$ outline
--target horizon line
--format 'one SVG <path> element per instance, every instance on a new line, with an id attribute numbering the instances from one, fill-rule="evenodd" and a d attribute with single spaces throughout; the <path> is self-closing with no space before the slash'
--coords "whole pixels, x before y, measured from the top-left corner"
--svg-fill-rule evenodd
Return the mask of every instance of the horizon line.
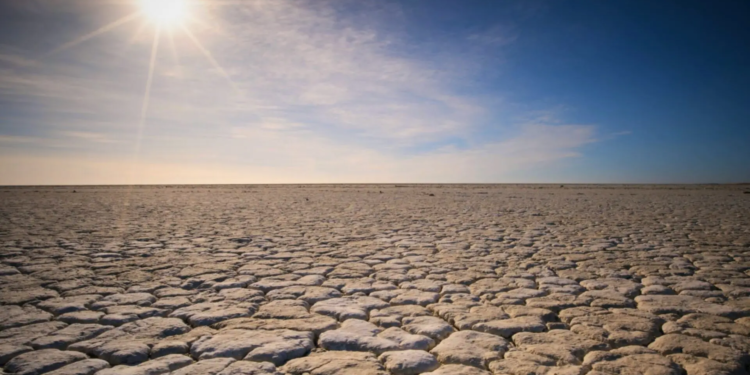
<path id="1" fill-rule="evenodd" d="M 499 182 L 486 183 L 468 182 L 453 182 L 449 183 L 435 182 L 418 183 L 406 182 L 388 182 L 366 183 L 349 182 L 341 183 L 309 183 L 303 182 L 301 183 L 165 183 L 123 184 L 62 184 L 14 185 L 8 185 L 0 184 L 0 188 L 16 188 L 39 187 L 47 188 L 62 187 L 127 187 L 186 186 L 301 186 L 349 185 L 364 185 L 377 186 L 394 185 L 394 187 L 419 186 L 432 185 L 470 185 L 479 186 L 502 185 L 571 185 L 575 186 L 596 185 L 619 185 L 636 186 L 641 185 L 664 186 L 703 186 L 701 185 L 721 186 L 750 185 L 750 182 L 729 182 L 725 183 L 707 182 L 697 182 L 693 183 L 681 182 L 668 183 L 666 182 L 609 182 L 605 183 L 597 182 Z"/>

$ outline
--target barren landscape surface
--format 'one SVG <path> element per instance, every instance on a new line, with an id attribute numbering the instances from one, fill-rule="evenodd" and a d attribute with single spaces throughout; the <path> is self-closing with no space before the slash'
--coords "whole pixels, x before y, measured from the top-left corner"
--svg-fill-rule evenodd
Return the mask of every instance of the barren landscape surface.
<path id="1" fill-rule="evenodd" d="M 670 186 L 604 185 L 361 185 L 62 187 L 0 187 L 0 365 L 6 374 L 193 375 L 348 374 L 517 375 L 747 374 L 750 348 L 750 196 L 743 185 Z"/>

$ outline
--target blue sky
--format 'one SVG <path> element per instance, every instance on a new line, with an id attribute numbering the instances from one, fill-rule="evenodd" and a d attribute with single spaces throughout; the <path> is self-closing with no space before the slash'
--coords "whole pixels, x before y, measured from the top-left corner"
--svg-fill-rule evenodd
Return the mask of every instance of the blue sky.
<path id="1" fill-rule="evenodd" d="M 750 3 L 743 1 L 341 1 L 188 1 L 188 17 L 183 24 L 161 27 L 143 14 L 138 0 L 26 0 L 0 3 L 0 184 L 435 182 L 571 182 L 636 183 L 749 182 L 750 174 Z"/>

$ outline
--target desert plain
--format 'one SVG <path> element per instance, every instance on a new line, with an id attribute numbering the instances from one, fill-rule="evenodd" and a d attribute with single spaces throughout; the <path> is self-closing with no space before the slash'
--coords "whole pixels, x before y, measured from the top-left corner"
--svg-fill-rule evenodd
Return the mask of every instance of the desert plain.
<path id="1" fill-rule="evenodd" d="M 745 185 L 397 185 L 305 185 L 0 187 L 0 365 L 4 374 L 157 375 L 281 375 L 388 375 L 422 374 L 439 375 L 672 375 L 747 374 L 750 359 L 750 196 Z"/>

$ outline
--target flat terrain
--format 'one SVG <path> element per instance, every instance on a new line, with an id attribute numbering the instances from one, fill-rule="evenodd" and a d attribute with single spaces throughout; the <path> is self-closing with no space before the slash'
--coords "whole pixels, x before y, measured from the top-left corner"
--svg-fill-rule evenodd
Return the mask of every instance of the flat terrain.
<path id="1" fill-rule="evenodd" d="M 11 187 L 0 187 L 0 372 L 26 374 L 256 374 L 425 374 L 492 375 L 558 374 L 619 375 L 642 374 L 747 374 L 750 348 L 750 195 L 744 185 L 675 186 L 555 185 L 290 185 L 276 186 Z"/>

